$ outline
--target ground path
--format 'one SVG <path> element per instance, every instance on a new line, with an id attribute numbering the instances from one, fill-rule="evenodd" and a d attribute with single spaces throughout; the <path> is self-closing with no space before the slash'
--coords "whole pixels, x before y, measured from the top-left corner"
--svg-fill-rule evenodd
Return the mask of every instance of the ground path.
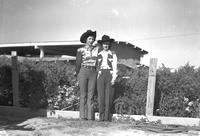
<path id="1" fill-rule="evenodd" d="M 191 136 L 195 136 L 200 135 L 197 131 L 192 131 L 185 133 L 156 133 L 137 129 L 132 126 L 133 125 L 128 123 L 110 122 L 86 121 L 82 121 L 77 119 L 51 118 L 36 117 L 27 119 L 10 117 L 0 116 L 0 136 Z"/>

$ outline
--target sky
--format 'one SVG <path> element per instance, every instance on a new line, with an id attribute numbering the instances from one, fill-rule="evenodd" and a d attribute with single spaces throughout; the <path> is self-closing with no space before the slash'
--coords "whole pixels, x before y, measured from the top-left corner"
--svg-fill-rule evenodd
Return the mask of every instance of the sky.
<path id="1" fill-rule="evenodd" d="M 32 42 L 53 41 L 70 41 L 79 40 L 81 34 L 89 29 L 97 31 L 97 39 L 101 39 L 102 35 L 106 34 L 118 41 L 124 41 L 129 42 L 149 52 L 149 53 L 142 58 L 141 63 L 147 65 L 149 65 L 150 58 L 158 58 L 158 68 L 163 64 L 167 67 L 176 68 L 183 66 L 188 62 L 192 65 L 199 67 L 200 65 L 200 12 L 200 0 L 56 0 L 0 0 L 0 43 Z"/>

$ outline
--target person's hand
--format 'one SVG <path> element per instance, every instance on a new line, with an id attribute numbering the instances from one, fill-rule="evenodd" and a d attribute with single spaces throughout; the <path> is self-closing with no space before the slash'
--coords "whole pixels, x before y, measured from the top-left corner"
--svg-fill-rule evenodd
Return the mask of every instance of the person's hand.
<path id="1" fill-rule="evenodd" d="M 99 71 L 97 76 L 97 80 L 101 74 L 101 71 Z"/>
<path id="2" fill-rule="evenodd" d="M 74 77 L 77 77 L 77 73 L 75 72 L 73 73 Z"/>
<path id="3" fill-rule="evenodd" d="M 111 85 L 114 85 L 115 84 L 115 80 L 113 78 L 111 81 Z"/>

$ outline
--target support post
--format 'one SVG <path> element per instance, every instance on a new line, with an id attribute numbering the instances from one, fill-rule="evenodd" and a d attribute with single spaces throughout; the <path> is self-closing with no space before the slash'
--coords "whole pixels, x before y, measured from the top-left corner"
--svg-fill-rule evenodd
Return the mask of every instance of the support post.
<path id="1" fill-rule="evenodd" d="M 154 102 L 155 91 L 156 75 L 157 59 L 158 58 L 151 58 L 150 60 L 149 75 L 148 80 L 147 95 L 146 110 L 146 116 L 153 116 Z"/>
<path id="2" fill-rule="evenodd" d="M 20 106 L 19 103 L 19 77 L 18 64 L 17 57 L 17 53 L 16 51 L 12 51 L 11 53 L 11 57 L 12 71 L 12 85 L 13 101 L 13 106 Z"/>
<path id="3" fill-rule="evenodd" d="M 44 56 L 44 50 L 41 46 L 40 51 L 40 58 L 43 58 Z"/>

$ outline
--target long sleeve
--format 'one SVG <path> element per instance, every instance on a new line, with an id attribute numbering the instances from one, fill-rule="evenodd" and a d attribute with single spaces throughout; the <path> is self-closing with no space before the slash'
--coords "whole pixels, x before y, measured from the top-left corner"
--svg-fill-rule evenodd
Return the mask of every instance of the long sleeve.
<path id="1" fill-rule="evenodd" d="M 76 60 L 76 69 L 75 69 L 77 76 L 79 72 L 81 67 L 82 59 L 82 55 L 80 51 L 78 50 L 77 49 Z"/>
<path id="2" fill-rule="evenodd" d="M 112 80 L 115 80 L 117 77 L 117 58 L 116 53 L 113 53 L 113 60 L 112 64 L 113 70 L 113 76 Z"/>

